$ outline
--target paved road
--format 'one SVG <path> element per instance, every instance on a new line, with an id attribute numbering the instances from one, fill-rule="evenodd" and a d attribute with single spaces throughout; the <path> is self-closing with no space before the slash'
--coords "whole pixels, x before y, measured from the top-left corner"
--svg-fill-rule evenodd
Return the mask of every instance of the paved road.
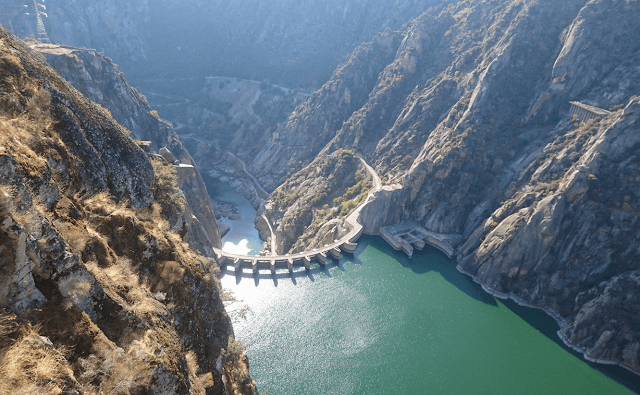
<path id="1" fill-rule="evenodd" d="M 375 170 L 368 164 L 366 162 L 362 157 L 360 154 L 358 154 L 359 158 L 366 169 L 372 177 L 373 179 L 374 190 L 377 191 L 381 189 L 382 187 L 382 183 L 380 178 Z"/>
<path id="2" fill-rule="evenodd" d="M 268 226 L 271 233 L 271 247 L 272 255 L 276 255 L 276 245 L 277 247 L 276 239 L 276 235 L 273 230 L 269 220 L 263 213 L 262 217 L 266 222 Z"/>
<path id="3" fill-rule="evenodd" d="M 370 191 L 365 202 L 361 207 L 368 203 L 373 197 L 376 192 L 382 189 L 382 183 L 380 178 L 375 170 L 368 164 L 366 162 L 358 152 L 359 158 L 369 174 L 370 174 L 373 180 L 373 187 Z"/>

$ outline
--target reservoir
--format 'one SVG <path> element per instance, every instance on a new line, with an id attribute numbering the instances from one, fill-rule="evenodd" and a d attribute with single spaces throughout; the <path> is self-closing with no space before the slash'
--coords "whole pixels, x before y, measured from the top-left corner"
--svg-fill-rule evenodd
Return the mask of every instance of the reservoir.
<path id="1" fill-rule="evenodd" d="M 487 294 L 469 278 L 456 271 L 455 262 L 429 246 L 410 260 L 392 249 L 379 237 L 364 236 L 355 253 L 323 266 L 315 264 L 308 273 L 301 268 L 291 275 L 285 270 L 273 276 L 267 270 L 255 277 L 248 271 L 237 277 L 232 271 L 222 277 L 222 287 L 233 290 L 238 301 L 226 307 L 233 319 L 236 337 L 247 347 L 251 372 L 260 392 L 268 391 L 270 395 L 319 394 L 581 394 L 634 394 L 624 384 L 637 387 L 638 377 L 619 368 L 603 368 L 608 374 L 619 375 L 615 381 L 557 343 L 557 323 L 542 312 L 517 306 L 513 302 L 498 300 Z M 245 319 L 234 313 L 246 306 L 252 309 Z"/>

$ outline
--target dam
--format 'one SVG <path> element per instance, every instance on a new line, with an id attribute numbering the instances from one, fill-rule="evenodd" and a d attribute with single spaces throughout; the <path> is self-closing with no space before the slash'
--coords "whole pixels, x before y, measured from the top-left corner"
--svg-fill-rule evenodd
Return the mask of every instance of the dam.
<path id="1" fill-rule="evenodd" d="M 361 210 L 375 198 L 375 193 L 383 187 L 377 172 L 360 157 L 361 162 L 373 179 L 373 189 L 368 195 L 366 200 L 352 211 L 345 220 L 351 229 L 346 235 L 334 242 L 313 250 L 290 254 L 265 256 L 253 256 L 233 254 L 214 247 L 214 252 L 221 268 L 233 267 L 235 274 L 241 274 L 246 269 L 250 269 L 257 276 L 261 270 L 270 270 L 273 275 L 279 269 L 286 269 L 292 274 L 295 267 L 303 267 L 309 271 L 312 263 L 325 264 L 330 257 L 338 261 L 342 252 L 352 254 L 356 250 L 358 239 L 364 234 L 364 227 L 358 220 Z M 379 227 L 377 233 L 396 250 L 403 250 L 410 259 L 414 249 L 422 250 L 427 243 L 445 253 L 450 259 L 455 253 L 453 246 L 459 240 L 460 235 L 440 234 L 426 230 L 414 221 L 404 221 L 398 224 Z M 267 218 L 263 217 L 271 229 L 273 242 L 275 236 Z M 243 163 L 243 171 L 250 175 Z M 256 179 L 251 177 L 254 183 L 258 184 Z"/>
<path id="2" fill-rule="evenodd" d="M 311 263 L 316 262 L 322 264 L 326 263 L 328 258 L 339 259 L 342 252 L 348 253 L 352 254 L 357 247 L 357 241 L 363 233 L 363 226 L 357 222 L 357 217 L 364 204 L 358 207 L 347 217 L 346 222 L 351 225 L 351 229 L 345 236 L 338 240 L 321 248 L 299 253 L 281 255 L 261 256 L 252 256 L 231 254 L 220 249 L 214 248 L 214 252 L 218 260 L 219 267 L 233 267 L 236 274 L 242 273 L 243 268 L 251 268 L 254 274 L 258 274 L 259 270 L 270 270 L 273 275 L 277 269 L 288 269 L 292 274 L 294 267 L 305 267 L 306 270 L 310 269 Z"/>

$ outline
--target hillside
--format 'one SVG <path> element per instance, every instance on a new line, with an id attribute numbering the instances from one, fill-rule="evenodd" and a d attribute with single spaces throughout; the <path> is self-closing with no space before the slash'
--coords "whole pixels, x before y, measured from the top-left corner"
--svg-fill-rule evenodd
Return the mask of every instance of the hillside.
<path id="1" fill-rule="evenodd" d="M 279 251 L 288 252 L 324 244 L 327 233 L 345 234 L 343 208 L 359 197 L 346 189 L 358 189 L 357 162 L 347 170 L 336 164 L 336 156 L 347 159 L 361 153 L 388 185 L 359 216 L 367 232 L 376 232 L 378 227 L 413 218 L 429 231 L 460 235 L 457 253 L 459 268 L 484 285 L 489 292 L 546 310 L 560 321 L 565 342 L 597 362 L 618 363 L 640 373 L 639 275 L 640 193 L 638 186 L 638 100 L 639 28 L 634 19 L 640 10 L 637 1 L 574 0 L 560 3 L 549 1 L 464 1 L 427 11 L 399 32 L 389 31 L 360 46 L 325 85 L 294 111 L 276 142 L 265 147 L 249 167 L 268 188 L 276 188 L 266 206 L 271 222 L 275 224 Z M 571 100 L 607 110 L 582 119 L 572 113 Z M 349 180 L 343 187 L 331 180 Z"/>
<path id="2" fill-rule="evenodd" d="M 109 55 L 120 65 L 122 70 L 140 86 L 155 86 L 160 79 L 162 90 L 182 91 L 187 80 L 196 78 L 199 85 L 206 76 L 230 76 L 269 82 L 293 88 L 315 89 L 325 82 L 333 70 L 355 47 L 387 28 L 397 29 L 416 15 L 438 2 L 431 0 L 426 1 L 366 0 L 310 0 L 302 2 L 289 0 L 274 0 L 267 2 L 256 0 L 235 1 L 219 0 L 212 1 L 188 0 L 182 2 L 133 0 L 107 0 L 98 2 L 47 0 L 43 22 L 52 42 L 79 47 L 94 48 Z M 5 5 L 0 5 L 0 23 L 13 29 L 18 36 L 25 37 L 36 33 L 35 9 L 32 5 L 16 0 L 7 0 Z"/>
<path id="3" fill-rule="evenodd" d="M 111 59 L 96 51 L 56 45 L 45 45 L 29 40 L 29 46 L 42 53 L 52 68 L 84 95 L 108 111 L 116 121 L 126 128 L 134 139 L 147 142 L 145 149 L 156 154 L 163 148 L 168 149 L 178 162 L 195 167 L 193 171 L 183 177 L 179 186 L 186 200 L 188 213 L 181 217 L 169 218 L 172 229 L 178 231 L 184 226 L 188 227 L 184 238 L 193 249 L 206 256 L 213 256 L 213 247 L 221 247 L 220 234 L 214 212 L 209 202 L 207 191 L 196 164 L 175 133 L 171 124 L 160 119 L 155 111 L 152 111 L 145 97 L 129 84 L 125 76 L 118 69 Z"/>
<path id="4" fill-rule="evenodd" d="M 0 241 L 0 393 L 69 393 L 145 393 L 252 394 L 256 391 L 248 373 L 248 362 L 237 344 L 230 339 L 234 332 L 222 303 L 215 261 L 196 254 L 170 226 L 170 218 L 187 215 L 186 205 L 177 187 L 175 172 L 163 161 L 145 153 L 104 108 L 88 100 L 50 68 L 41 56 L 0 26 Z"/>

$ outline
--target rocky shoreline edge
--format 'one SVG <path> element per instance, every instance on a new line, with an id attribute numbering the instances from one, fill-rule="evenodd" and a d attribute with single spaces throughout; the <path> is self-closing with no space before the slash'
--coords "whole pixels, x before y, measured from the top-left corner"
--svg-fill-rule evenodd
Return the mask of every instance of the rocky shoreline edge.
<path id="1" fill-rule="evenodd" d="M 477 277 L 466 271 L 460 266 L 460 265 L 456 265 L 457 270 L 461 273 L 470 277 L 475 282 L 480 285 L 485 292 L 499 299 L 506 300 L 510 299 L 520 306 L 540 310 L 544 312 L 555 320 L 558 324 L 560 328 L 556 333 L 562 342 L 569 348 L 583 355 L 583 358 L 588 361 L 604 365 L 619 366 L 632 373 L 637 376 L 640 376 L 640 374 L 627 365 L 618 361 L 601 359 L 590 356 L 585 348 L 572 344 L 562 332 L 563 329 L 569 326 L 569 323 L 555 311 L 551 309 L 531 304 L 523 300 L 523 299 L 512 293 L 504 293 L 498 292 L 490 288 L 478 280 Z"/>

